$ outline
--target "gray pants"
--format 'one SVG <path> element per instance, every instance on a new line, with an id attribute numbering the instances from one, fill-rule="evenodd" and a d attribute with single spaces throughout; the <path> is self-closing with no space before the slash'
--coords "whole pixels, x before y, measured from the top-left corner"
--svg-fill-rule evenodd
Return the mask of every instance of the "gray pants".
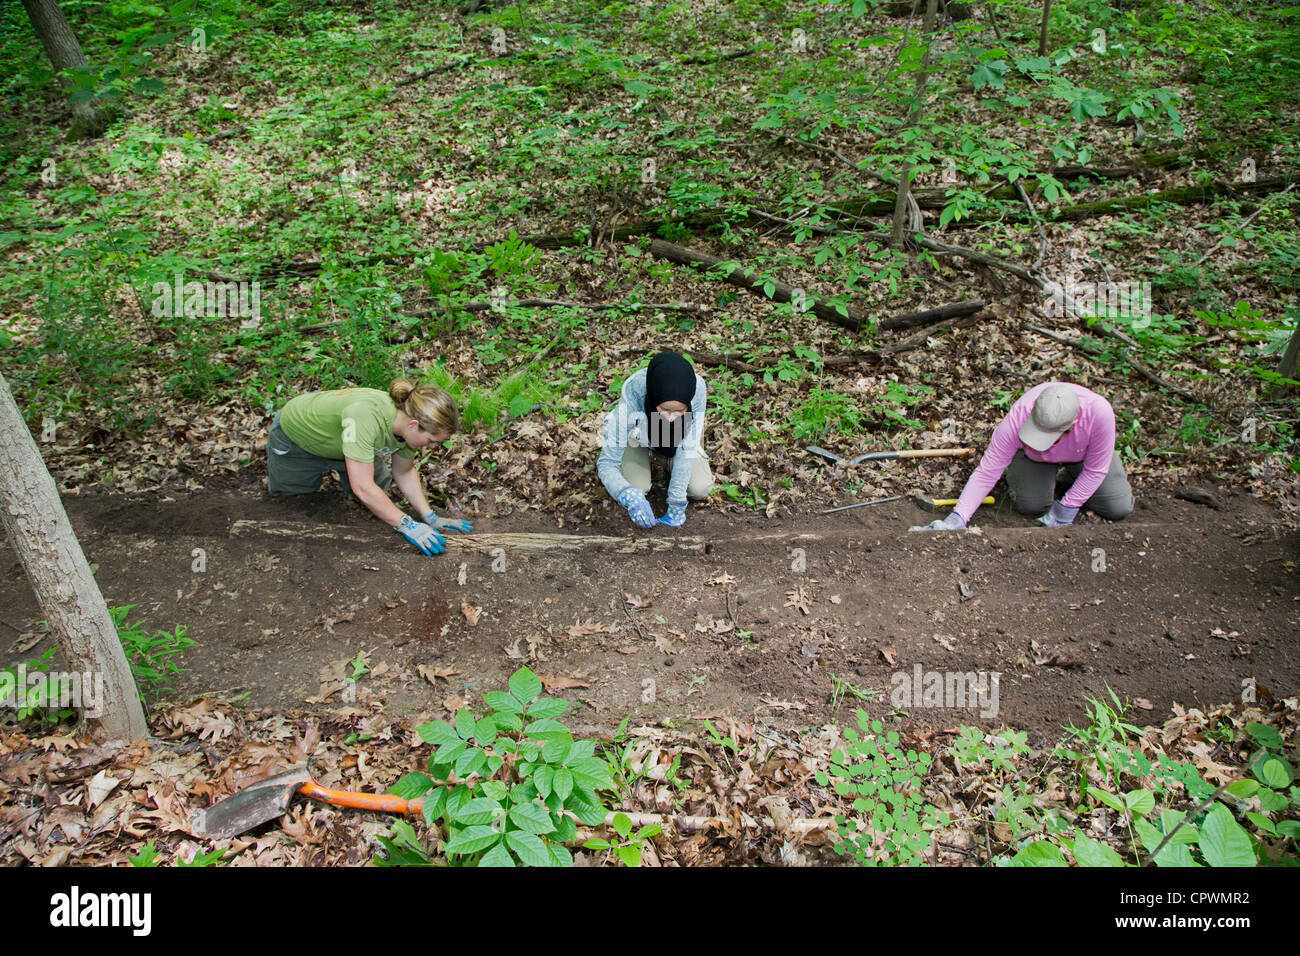
<path id="1" fill-rule="evenodd" d="M 1063 467 L 1072 482 L 1083 470 L 1083 462 L 1061 465 L 1030 460 L 1021 449 L 1016 453 L 1006 471 L 1006 481 L 1018 511 L 1023 514 L 1037 516 L 1047 511 L 1055 498 L 1055 487 L 1058 469 Z M 1132 512 L 1134 503 L 1133 494 L 1117 451 L 1113 456 L 1108 474 L 1096 491 L 1084 505 L 1100 517 L 1109 520 L 1121 520 Z"/>
<path id="2" fill-rule="evenodd" d="M 290 440 L 280 426 L 280 415 L 277 411 L 270 427 L 267 444 L 268 492 L 273 496 L 315 493 L 320 489 L 325 473 L 331 471 L 336 473 L 345 493 L 352 494 L 345 461 L 327 459 L 307 452 Z M 392 476 L 387 462 L 377 457 L 374 462 L 374 481 L 382 489 L 386 489 L 392 484 Z"/>

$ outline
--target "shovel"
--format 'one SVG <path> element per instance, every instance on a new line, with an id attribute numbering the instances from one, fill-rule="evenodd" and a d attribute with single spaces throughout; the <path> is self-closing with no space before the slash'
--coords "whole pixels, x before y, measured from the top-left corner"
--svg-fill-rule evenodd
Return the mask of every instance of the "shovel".
<path id="1" fill-rule="evenodd" d="M 855 465 L 868 461 L 902 458 L 965 456 L 970 454 L 973 449 L 967 448 L 933 449 L 910 449 L 868 453 L 849 459 L 843 457 L 817 446 L 808 446 L 807 451 L 840 464 Z"/>
<path id="2" fill-rule="evenodd" d="M 421 811 L 423 799 L 408 800 L 392 795 L 369 794 L 335 790 L 321 786 L 312 779 L 306 766 L 263 779 L 209 807 L 198 811 L 191 820 L 191 834 L 213 840 L 233 837 L 284 814 L 296 793 L 332 805 L 390 813 L 418 815 Z"/>

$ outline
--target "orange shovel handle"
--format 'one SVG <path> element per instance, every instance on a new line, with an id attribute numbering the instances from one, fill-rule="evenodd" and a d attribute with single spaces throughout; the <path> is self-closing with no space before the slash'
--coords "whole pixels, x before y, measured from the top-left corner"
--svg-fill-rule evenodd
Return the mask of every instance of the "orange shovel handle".
<path id="1" fill-rule="evenodd" d="M 371 794 L 337 790 L 322 786 L 309 780 L 298 787 L 298 792 L 305 797 L 337 806 L 391 813 L 415 815 L 421 812 L 423 799 L 409 800 L 392 795 Z"/>

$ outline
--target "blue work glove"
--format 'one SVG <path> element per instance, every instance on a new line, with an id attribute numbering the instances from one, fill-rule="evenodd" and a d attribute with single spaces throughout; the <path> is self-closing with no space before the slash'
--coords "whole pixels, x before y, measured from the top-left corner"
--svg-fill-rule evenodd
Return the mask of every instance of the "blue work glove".
<path id="1" fill-rule="evenodd" d="M 945 530 L 963 530 L 967 528 L 967 523 L 958 512 L 953 511 L 944 519 L 937 519 L 927 525 L 910 527 L 908 531 Z"/>
<path id="2" fill-rule="evenodd" d="M 1060 500 L 1055 500 L 1048 512 L 1037 519 L 1039 523 L 1047 527 L 1061 527 L 1071 525 L 1079 510 L 1079 507 L 1065 507 Z"/>
<path id="3" fill-rule="evenodd" d="M 409 515 L 404 515 L 395 529 L 400 533 L 413 545 L 423 553 L 429 555 L 442 553 L 445 545 L 445 539 L 426 523 L 414 521 Z"/>
<path id="4" fill-rule="evenodd" d="M 635 487 L 628 487 L 618 497 L 618 503 L 627 510 L 634 524 L 642 528 L 650 528 L 654 526 L 656 521 L 653 511 L 644 493 Z"/>
<path id="5" fill-rule="evenodd" d="M 677 503 L 669 502 L 667 511 L 663 517 L 657 519 L 657 523 L 664 524 L 673 527 L 679 527 L 683 525 L 686 519 L 686 509 L 687 505 L 685 502 Z"/>
<path id="6" fill-rule="evenodd" d="M 466 533 L 472 531 L 472 523 L 467 520 L 456 519 L 439 517 L 431 510 L 422 520 L 437 531 L 455 531 Z"/>

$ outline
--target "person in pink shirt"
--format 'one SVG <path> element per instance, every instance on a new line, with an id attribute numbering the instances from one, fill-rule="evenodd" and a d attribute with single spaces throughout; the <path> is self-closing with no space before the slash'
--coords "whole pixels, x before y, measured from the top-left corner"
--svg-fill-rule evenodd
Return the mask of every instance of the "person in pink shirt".
<path id="1" fill-rule="evenodd" d="M 1115 447 L 1115 415 L 1108 400 L 1081 386 L 1070 383 L 1048 382 L 1031 388 L 1012 407 L 996 428 L 980 463 L 967 482 L 953 512 L 945 518 L 910 530 L 964 530 L 982 501 L 1004 472 L 1018 512 L 1041 516 L 1038 521 L 1049 528 L 1070 525 L 1083 505 L 1102 518 L 1120 521 L 1133 510 L 1133 494 Z M 1063 466 L 1073 483 L 1062 497 L 1054 500 L 1058 469 Z"/>

